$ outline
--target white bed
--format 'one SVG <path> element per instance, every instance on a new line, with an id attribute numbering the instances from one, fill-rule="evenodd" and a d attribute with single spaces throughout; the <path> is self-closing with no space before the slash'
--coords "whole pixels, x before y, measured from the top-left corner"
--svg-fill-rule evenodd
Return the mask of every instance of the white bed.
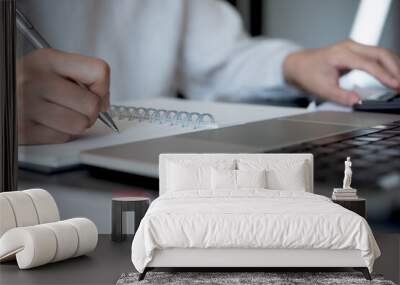
<path id="1" fill-rule="evenodd" d="M 282 267 L 352 267 L 361 270 L 368 280 L 375 259 L 380 256 L 380 252 L 368 224 L 362 217 L 331 202 L 328 198 L 313 194 L 313 156 L 307 154 L 162 154 L 159 161 L 160 197 L 154 201 L 140 224 L 132 245 L 132 261 L 138 271 L 142 273 L 140 279 L 144 278 L 146 272 L 152 268 L 215 267 L 259 268 Z M 266 185 L 262 188 L 249 188 L 258 178 L 242 182 L 239 181 L 240 173 L 259 173 L 257 177 L 263 173 L 258 169 L 266 169 Z M 217 188 L 217 184 L 228 185 L 226 181 L 220 181 L 219 171 L 223 174 L 235 173 L 235 188 Z M 192 178 L 189 169 L 194 165 L 200 169 Z M 206 171 L 210 166 L 214 174 L 210 175 Z M 238 188 L 239 183 L 247 187 Z M 214 181 L 209 186 L 208 179 Z"/>

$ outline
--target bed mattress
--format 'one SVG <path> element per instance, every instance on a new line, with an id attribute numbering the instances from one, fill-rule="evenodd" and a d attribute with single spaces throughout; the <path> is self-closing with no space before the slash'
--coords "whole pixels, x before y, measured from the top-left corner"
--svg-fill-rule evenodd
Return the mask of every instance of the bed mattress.
<path id="1" fill-rule="evenodd" d="M 359 250 L 366 266 L 372 271 L 374 260 L 379 257 L 380 252 L 369 226 L 364 218 L 334 203 L 328 198 L 315 194 L 297 191 L 282 191 L 259 189 L 249 189 L 245 190 L 199 195 L 199 191 L 186 191 L 166 193 L 154 201 L 140 224 L 132 244 L 132 261 L 137 270 L 141 273 L 153 258 L 155 250 L 179 248 L 204 249 L 232 248 L 259 249 L 306 249 Z"/>

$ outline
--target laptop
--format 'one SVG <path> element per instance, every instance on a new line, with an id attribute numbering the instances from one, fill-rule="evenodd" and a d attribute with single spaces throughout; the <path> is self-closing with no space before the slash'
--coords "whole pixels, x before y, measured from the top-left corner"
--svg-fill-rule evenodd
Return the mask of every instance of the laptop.
<path id="1" fill-rule="evenodd" d="M 341 186 L 344 168 L 344 162 L 347 156 L 352 157 L 354 170 L 353 183 L 360 191 L 360 195 L 368 199 L 368 208 L 369 222 L 400 227 L 400 202 L 398 198 L 400 185 L 400 115 L 393 114 L 323 111 L 249 123 L 241 125 L 197 132 L 85 151 L 80 155 L 83 163 L 92 167 L 104 169 L 110 169 L 111 164 L 113 170 L 158 179 L 158 158 L 161 153 L 308 153 L 314 154 L 315 176 L 316 193 L 330 196 L 333 188 Z M 359 5 L 361 10 L 376 5 L 377 1 L 366 0 Z M 381 15 L 387 16 L 387 11 Z M 391 1 L 379 1 L 379 3 L 387 2 Z"/>
<path id="2" fill-rule="evenodd" d="M 207 130 L 155 139 L 84 151 L 80 156 L 84 164 L 123 172 L 158 178 L 158 156 L 162 153 L 253 153 L 276 152 L 313 152 L 312 145 L 321 140 L 330 140 L 327 144 L 318 144 L 322 146 L 338 148 L 334 145 L 343 141 L 342 137 L 347 137 L 351 140 L 363 140 L 360 136 L 370 141 L 367 147 L 349 140 L 349 152 L 345 152 L 338 157 L 343 158 L 351 155 L 350 148 L 362 150 L 366 148 L 371 149 L 370 155 L 374 154 L 373 146 L 383 144 L 377 140 L 368 138 L 378 136 L 378 134 L 372 135 L 372 133 L 380 133 L 387 129 L 392 131 L 386 141 L 398 141 L 399 151 L 400 156 L 400 115 L 361 113 L 323 112 L 314 112 L 305 114 L 261 121 L 223 128 Z M 384 148 L 391 148 L 390 143 L 385 143 Z M 399 131 L 399 138 L 397 138 L 396 131 Z M 392 130 L 394 125 L 398 129 Z"/>
<path id="3" fill-rule="evenodd" d="M 139 185 L 151 189 L 157 190 L 158 170 L 158 156 L 162 153 L 314 153 L 314 169 L 315 193 L 330 197 L 333 188 L 342 186 L 344 163 L 347 156 L 351 156 L 353 163 L 353 186 L 359 190 L 359 196 L 367 199 L 368 220 L 374 229 L 383 227 L 400 229 L 400 201 L 399 197 L 400 183 L 400 115 L 378 114 L 370 113 L 315 112 L 300 115 L 262 121 L 212 130 L 208 130 L 157 139 L 102 148 L 86 151 L 81 154 L 81 159 L 93 174 L 101 177 Z"/>
<path id="4" fill-rule="evenodd" d="M 270 120 L 234 127 L 226 128 L 179 136 L 175 136 L 138 143 L 131 143 L 85 151 L 80 156 L 84 164 L 106 168 L 120 171 L 152 177 L 157 177 L 158 154 L 168 152 L 264 152 L 282 149 L 283 147 L 296 145 L 322 138 L 388 123 L 399 120 L 396 116 L 375 115 L 354 113 L 346 114 L 331 112 L 317 112 L 319 113 L 280 119 Z M 366 44 L 374 45 L 378 44 L 382 34 L 392 0 L 377 1 L 373 0 L 361 0 L 356 14 L 350 36 L 353 40 Z M 361 84 L 359 80 L 362 76 L 356 72 L 351 72 L 342 82 Z"/>

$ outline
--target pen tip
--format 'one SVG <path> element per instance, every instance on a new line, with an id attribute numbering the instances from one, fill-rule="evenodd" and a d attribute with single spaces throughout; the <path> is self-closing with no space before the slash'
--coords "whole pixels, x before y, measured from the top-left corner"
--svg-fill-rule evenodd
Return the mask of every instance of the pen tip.
<path id="1" fill-rule="evenodd" d="M 120 132 L 118 128 L 112 119 L 112 117 L 106 112 L 101 112 L 99 115 L 99 119 L 107 126 L 115 132 L 121 133 Z"/>

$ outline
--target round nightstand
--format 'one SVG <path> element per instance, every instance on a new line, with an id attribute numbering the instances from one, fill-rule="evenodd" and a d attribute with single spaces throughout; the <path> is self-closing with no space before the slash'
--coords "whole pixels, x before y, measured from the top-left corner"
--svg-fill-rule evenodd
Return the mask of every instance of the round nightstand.
<path id="1" fill-rule="evenodd" d="M 365 218 L 366 218 L 366 199 L 360 198 L 356 198 L 358 199 L 348 200 L 340 200 L 332 199 L 333 202 L 340 205 L 345 208 L 356 213 L 361 216 Z"/>
<path id="2" fill-rule="evenodd" d="M 135 231 L 136 231 L 150 204 L 150 199 L 145 197 L 122 197 L 118 198 L 112 198 L 112 240 L 118 242 L 122 241 L 126 239 L 126 234 L 123 234 L 123 212 L 134 212 L 135 216 L 134 221 L 135 219 Z"/>

